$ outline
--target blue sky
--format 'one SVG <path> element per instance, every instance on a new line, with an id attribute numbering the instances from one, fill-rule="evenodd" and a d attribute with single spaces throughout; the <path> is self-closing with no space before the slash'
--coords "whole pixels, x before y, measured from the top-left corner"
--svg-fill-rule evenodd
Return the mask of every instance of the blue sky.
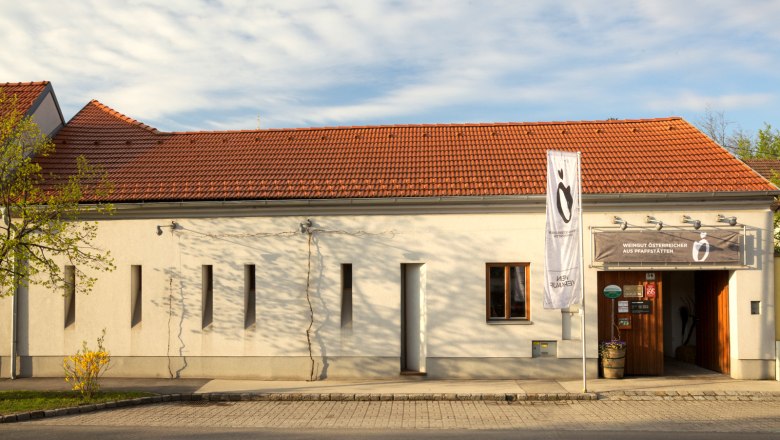
<path id="1" fill-rule="evenodd" d="M 67 120 L 93 98 L 121 112 L 164 131 L 242 129 L 262 128 L 388 124 L 587 120 L 681 116 L 696 124 L 707 108 L 724 113 L 731 126 L 753 132 L 768 122 L 780 127 L 780 2 L 744 0 L 560 1 L 417 1 L 405 0 L 383 1 L 264 1 L 216 0 L 118 1 L 4 0 L 0 20 L 0 82 L 51 80 Z"/>

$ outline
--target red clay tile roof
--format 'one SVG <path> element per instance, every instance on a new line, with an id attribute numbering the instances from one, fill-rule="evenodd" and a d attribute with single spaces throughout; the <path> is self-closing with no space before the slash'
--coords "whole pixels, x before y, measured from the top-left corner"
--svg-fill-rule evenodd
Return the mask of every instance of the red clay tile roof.
<path id="1" fill-rule="evenodd" d="M 751 192 L 776 191 L 775 187 L 681 118 L 576 122 L 374 126 L 207 132 L 161 132 L 120 114 L 94 100 L 85 106 L 56 136 L 57 153 L 40 161 L 46 172 L 71 172 L 76 155 L 85 155 L 89 162 L 103 166 L 116 189 L 111 198 L 114 202 L 202 200 L 301 199 L 531 195 L 545 194 L 546 149 L 582 151 L 583 193 L 590 194 L 690 192 Z"/>
<path id="2" fill-rule="evenodd" d="M 48 80 L 40 82 L 14 83 L 0 83 L 0 90 L 8 97 L 16 95 L 18 100 L 17 103 L 19 109 L 24 115 L 28 112 L 37 99 L 49 84 Z"/>
<path id="3" fill-rule="evenodd" d="M 780 159 L 747 159 L 743 161 L 753 169 L 767 179 L 771 179 L 773 177 L 773 173 L 780 173 Z"/>

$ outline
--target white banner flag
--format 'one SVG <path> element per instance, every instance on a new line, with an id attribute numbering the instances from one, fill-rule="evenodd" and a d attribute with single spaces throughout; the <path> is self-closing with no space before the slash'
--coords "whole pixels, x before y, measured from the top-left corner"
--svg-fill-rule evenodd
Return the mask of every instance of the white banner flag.
<path id="1" fill-rule="evenodd" d="M 565 152 L 547 150 L 547 181 L 545 247 L 545 284 L 544 309 L 559 309 L 581 303 L 582 299 L 581 273 L 582 267 L 580 228 L 581 212 L 581 191 L 580 158 L 579 153 Z"/>

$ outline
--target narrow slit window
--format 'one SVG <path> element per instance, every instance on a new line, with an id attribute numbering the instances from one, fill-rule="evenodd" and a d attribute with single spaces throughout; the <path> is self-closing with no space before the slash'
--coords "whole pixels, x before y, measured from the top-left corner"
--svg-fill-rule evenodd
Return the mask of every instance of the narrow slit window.
<path id="1" fill-rule="evenodd" d="M 213 265 L 202 265 L 202 328 L 205 329 L 213 323 Z"/>
<path id="2" fill-rule="evenodd" d="M 353 317 L 352 302 L 353 285 L 352 280 L 352 264 L 342 264 L 341 269 L 342 286 L 341 299 L 341 328 L 347 330 L 351 330 L 352 328 Z"/>
<path id="3" fill-rule="evenodd" d="M 142 265 L 131 265 L 131 328 L 141 323 L 142 319 Z"/>
<path id="4" fill-rule="evenodd" d="M 244 327 L 248 328 L 256 323 L 256 288 L 255 265 L 244 265 Z"/>
<path id="5" fill-rule="evenodd" d="M 76 288 L 76 273 L 75 266 L 67 265 L 64 269 L 64 327 L 67 328 L 75 324 Z"/>

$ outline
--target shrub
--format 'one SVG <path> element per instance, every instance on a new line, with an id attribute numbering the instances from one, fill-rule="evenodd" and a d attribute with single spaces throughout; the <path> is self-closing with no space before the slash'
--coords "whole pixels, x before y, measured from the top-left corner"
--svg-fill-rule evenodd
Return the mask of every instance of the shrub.
<path id="1" fill-rule="evenodd" d="M 100 389 L 99 378 L 108 368 L 110 361 L 110 354 L 103 346 L 106 330 L 103 329 L 102 334 L 97 340 L 97 350 L 92 350 L 88 348 L 86 341 L 83 341 L 82 349 L 77 351 L 75 355 L 63 358 L 63 368 L 65 372 L 65 380 L 72 385 L 72 389 L 79 392 L 84 399 L 88 400 L 92 398 L 93 394 Z"/>

